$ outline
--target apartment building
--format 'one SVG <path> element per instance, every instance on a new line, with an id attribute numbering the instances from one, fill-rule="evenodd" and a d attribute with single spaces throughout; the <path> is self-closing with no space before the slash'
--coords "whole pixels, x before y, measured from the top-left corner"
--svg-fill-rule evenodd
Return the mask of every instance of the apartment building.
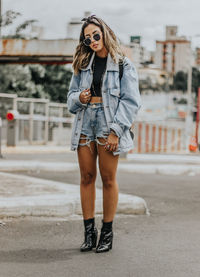
<path id="1" fill-rule="evenodd" d="M 191 42 L 184 37 L 185 36 L 179 37 L 177 35 L 178 26 L 166 26 L 166 40 L 164 41 L 157 40 L 156 42 L 155 63 L 160 69 L 164 70 L 173 75 L 177 72 L 180 71 L 187 71 L 192 59 Z"/>
<path id="2" fill-rule="evenodd" d="M 128 46 L 131 49 L 132 53 L 132 60 L 134 63 L 134 64 L 136 67 L 137 68 L 141 67 L 141 65 L 152 60 L 152 53 L 146 49 L 146 48 L 141 45 L 141 36 L 131 36 L 130 38 L 130 42 Z"/>
<path id="3" fill-rule="evenodd" d="M 199 67 L 200 67 L 200 48 L 196 48 L 196 66 Z"/>

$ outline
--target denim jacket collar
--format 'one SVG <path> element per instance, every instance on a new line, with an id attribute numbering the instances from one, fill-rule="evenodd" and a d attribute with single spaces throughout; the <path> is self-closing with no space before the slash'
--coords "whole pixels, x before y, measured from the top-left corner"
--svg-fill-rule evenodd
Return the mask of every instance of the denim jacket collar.
<path id="1" fill-rule="evenodd" d="M 107 60 L 106 71 L 119 71 L 119 65 L 115 63 L 110 54 L 111 53 L 108 53 Z M 91 57 L 90 61 L 86 68 L 81 69 L 84 71 L 89 70 L 90 70 L 91 75 L 92 73 L 92 63 L 94 59 L 95 55 L 95 53 L 94 51 Z"/>

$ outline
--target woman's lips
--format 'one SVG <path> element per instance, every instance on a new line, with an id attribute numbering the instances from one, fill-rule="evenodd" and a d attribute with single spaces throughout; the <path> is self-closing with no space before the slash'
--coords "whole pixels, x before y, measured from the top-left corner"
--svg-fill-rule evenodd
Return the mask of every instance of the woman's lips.
<path id="1" fill-rule="evenodd" d="M 94 48 L 97 48 L 98 46 L 98 44 L 93 45 Z"/>

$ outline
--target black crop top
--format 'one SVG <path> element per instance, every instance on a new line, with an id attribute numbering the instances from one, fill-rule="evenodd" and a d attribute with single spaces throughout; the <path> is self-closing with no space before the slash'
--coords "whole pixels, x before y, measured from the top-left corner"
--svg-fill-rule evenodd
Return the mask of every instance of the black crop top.
<path id="1" fill-rule="evenodd" d="M 92 96 L 96 96 L 101 97 L 102 95 L 101 91 L 102 83 L 102 76 L 106 68 L 107 58 L 108 57 L 103 58 L 99 57 L 100 56 L 95 55 L 92 66 L 93 72 L 93 81 L 91 87 L 91 94 Z"/>

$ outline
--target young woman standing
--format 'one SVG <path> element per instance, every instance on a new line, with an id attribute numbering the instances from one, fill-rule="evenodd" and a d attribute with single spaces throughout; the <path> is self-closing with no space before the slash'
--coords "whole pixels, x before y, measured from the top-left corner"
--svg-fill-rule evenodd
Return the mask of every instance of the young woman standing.
<path id="1" fill-rule="evenodd" d="M 112 223 L 116 212 L 118 200 L 118 185 L 116 181 L 116 176 L 119 154 L 128 151 L 133 148 L 133 142 L 129 130 L 134 120 L 141 105 L 140 94 L 138 88 L 138 76 L 132 63 L 126 56 L 125 58 L 115 35 L 103 20 L 95 16 L 91 16 L 83 19 L 84 22 L 81 30 L 79 42 L 74 56 L 73 65 L 74 72 L 71 80 L 67 102 L 70 113 L 76 114 L 73 125 L 71 145 L 72 150 L 77 150 L 81 177 L 80 186 L 80 191 L 81 201 L 85 231 L 85 239 L 80 248 L 81 251 L 89 251 L 96 247 L 96 249 L 96 253 L 104 252 L 112 249 L 113 235 Z M 96 246 L 98 233 L 95 224 L 95 183 L 97 172 L 97 155 L 99 169 L 103 185 L 103 216 L 101 232 L 97 247 Z M 120 79 L 119 61 L 123 60 L 123 75 Z"/>

